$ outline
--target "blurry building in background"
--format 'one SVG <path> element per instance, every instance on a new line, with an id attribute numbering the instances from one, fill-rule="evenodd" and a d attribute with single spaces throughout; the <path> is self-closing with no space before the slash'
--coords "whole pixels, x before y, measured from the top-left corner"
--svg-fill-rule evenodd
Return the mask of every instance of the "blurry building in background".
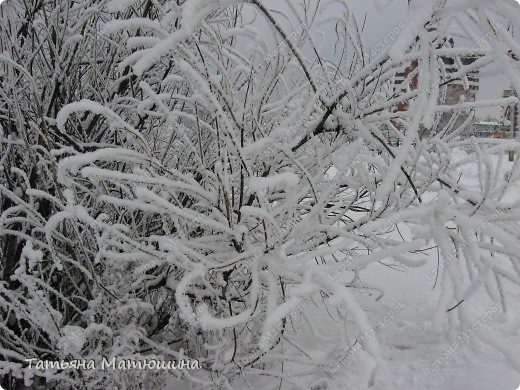
<path id="1" fill-rule="evenodd" d="M 466 56 L 458 56 L 454 57 L 442 56 L 443 68 L 440 73 L 444 75 L 442 81 L 436 85 L 431 85 L 429 93 L 435 89 L 439 89 L 439 104 L 444 105 L 453 105 L 463 102 L 474 102 L 479 88 L 479 69 L 474 70 L 468 69 L 479 57 L 475 55 L 470 55 Z M 474 132 L 473 121 L 470 117 L 474 113 L 471 111 L 461 111 L 457 113 L 452 112 L 440 113 L 435 119 L 435 123 L 432 129 L 420 128 L 420 135 L 427 135 L 431 133 L 445 132 L 450 132 L 460 127 L 467 121 L 461 135 L 470 135 Z M 405 93 L 418 87 L 418 61 L 412 61 L 403 71 L 396 74 L 394 85 L 394 91 L 401 93 Z M 409 101 L 399 103 L 394 109 L 394 112 L 405 111 L 409 109 Z M 452 77 L 452 75 L 462 70 L 465 77 Z M 403 130 L 398 121 L 392 123 L 399 129 Z M 449 42 L 453 48 L 454 43 L 451 39 Z"/>
<path id="2" fill-rule="evenodd" d="M 504 121 L 508 124 L 510 135 L 508 138 L 516 138 L 520 135 L 519 130 L 519 119 L 520 121 L 518 103 L 507 107 L 504 113 Z M 503 97 L 505 98 L 513 96 L 517 97 L 518 95 L 516 91 L 513 88 L 503 91 Z"/>

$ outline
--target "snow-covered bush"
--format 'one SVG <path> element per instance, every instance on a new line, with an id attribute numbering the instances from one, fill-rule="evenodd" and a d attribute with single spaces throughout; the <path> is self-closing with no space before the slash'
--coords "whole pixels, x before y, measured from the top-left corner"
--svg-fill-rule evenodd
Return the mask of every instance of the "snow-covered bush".
<path id="1" fill-rule="evenodd" d="M 282 378 L 283 362 L 306 352 L 280 347 L 307 308 L 317 304 L 343 312 L 349 320 L 350 344 L 371 326 L 355 291 L 372 287 L 359 279 L 359 272 L 374 262 L 389 260 L 411 268 L 423 266 L 427 248 L 438 247 L 441 258 L 436 277 L 443 292 L 433 320 L 438 329 L 455 329 L 470 321 L 463 302 L 484 286 L 494 301 L 504 301 L 503 281 L 520 284 L 518 205 L 503 198 L 520 173 L 516 163 L 507 183 L 487 155 L 517 148 L 515 143 L 495 140 L 484 142 L 460 138 L 477 105 L 508 105 L 518 100 L 513 97 L 498 101 L 446 104 L 446 86 L 453 82 L 468 83 L 467 73 L 497 62 L 519 89 L 518 64 L 520 49 L 506 27 L 520 12 L 511 2 L 412 1 L 411 18 L 395 39 L 371 57 L 362 39 L 362 22 L 340 1 L 285 3 L 282 15 L 269 9 L 263 1 L 115 1 L 29 1 L 9 0 L 1 6 L 0 55 L 0 244 L 2 252 L 0 294 L 0 372 L 8 389 L 19 383 L 47 388 L 141 388 L 161 388 L 170 376 L 181 375 L 204 388 L 242 388 L 258 374 Z M 199 371 L 31 370 L 24 359 L 57 360 L 87 359 L 100 363 L 103 358 L 199 359 Z M 471 189 L 458 181 L 459 168 L 472 161 L 478 161 L 480 186 Z M 327 32 L 326 40 L 339 51 L 329 58 L 318 43 L 319 28 Z M 467 121 L 444 128 L 446 113 L 455 117 L 466 111 Z M 407 224 L 413 233 L 409 238 L 389 233 L 399 224 Z M 397 90 L 395 76 L 413 63 L 417 64 Z M 379 362 L 376 336 L 362 346 Z M 459 70 L 446 73 L 443 57 L 454 58 Z M 452 161 L 454 148 L 472 150 L 464 159 Z M 467 66 L 459 60 L 468 54 L 479 58 Z M 489 34 L 494 45 L 482 43 L 482 35 Z M 309 372 L 325 362 L 313 360 Z M 484 341 L 501 346 L 487 333 Z"/>

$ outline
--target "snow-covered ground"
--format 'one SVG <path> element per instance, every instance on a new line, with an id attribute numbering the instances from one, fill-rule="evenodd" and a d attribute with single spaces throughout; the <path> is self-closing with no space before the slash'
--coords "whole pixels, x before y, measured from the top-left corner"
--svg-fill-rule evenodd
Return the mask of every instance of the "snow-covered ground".
<path id="1" fill-rule="evenodd" d="M 426 267 L 401 269 L 397 271 L 377 263 L 366 269 L 360 276 L 369 284 L 386 288 L 386 292 L 381 301 L 388 310 L 379 308 L 379 313 L 375 309 L 370 315 L 375 318 L 382 317 L 399 301 L 404 301 L 404 307 L 396 315 L 396 320 L 389 322 L 380 333 L 382 367 L 376 370 L 374 377 L 370 379 L 371 366 L 365 352 L 361 351 L 351 358 L 337 377 L 330 381 L 330 388 L 345 389 L 355 389 L 368 388 L 376 390 L 408 389 L 457 390 L 463 389 L 480 390 L 514 390 L 520 386 L 520 374 L 515 370 L 504 356 L 491 347 L 482 343 L 475 337 L 471 337 L 457 349 L 453 348 L 454 341 L 433 331 L 431 323 L 431 315 L 435 309 L 440 291 L 438 282 L 434 289 L 434 281 L 425 274 L 437 265 L 437 255 L 432 251 Z M 503 335 L 505 341 L 509 340 L 515 345 L 520 345 L 520 293 L 516 286 L 510 286 L 507 315 L 502 314 L 500 309 L 484 327 L 490 327 Z M 487 295 L 481 292 L 475 296 L 471 303 L 477 317 L 488 310 L 493 304 Z M 476 164 L 468 164 L 461 169 L 463 184 L 478 186 L 478 180 Z M 515 188 L 506 195 L 508 200 L 518 199 L 520 195 L 520 183 L 516 183 Z M 505 159 L 504 171 L 508 171 L 513 164 Z M 432 365 L 440 357 L 444 357 L 434 370 Z M 495 166 L 499 156 L 490 156 Z M 404 226 L 400 228 L 402 234 L 408 233 Z M 374 386 L 368 385 L 371 380 Z"/>

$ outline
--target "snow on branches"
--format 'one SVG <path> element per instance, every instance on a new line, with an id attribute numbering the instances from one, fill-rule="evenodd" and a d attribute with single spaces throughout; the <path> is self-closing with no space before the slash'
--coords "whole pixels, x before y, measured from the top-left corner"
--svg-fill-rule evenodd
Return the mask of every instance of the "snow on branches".
<path id="1" fill-rule="evenodd" d="M 471 324 L 470 312 L 465 303 L 482 287 L 506 308 L 503 281 L 520 285 L 518 203 L 506 197 L 520 176 L 517 160 L 505 179 L 502 168 L 504 151 L 519 149 L 514 141 L 477 141 L 464 135 L 476 107 L 517 104 L 517 97 L 473 102 L 451 96 L 454 84 L 468 87 L 475 72 L 489 64 L 498 64 L 519 91 L 518 63 L 520 49 L 507 27 L 520 13 L 510 2 L 414 1 L 409 21 L 399 23 L 399 33 L 373 54 L 364 42 L 361 24 L 343 1 L 288 3 L 284 10 L 272 10 L 262 1 L 67 1 L 30 3 L 14 0 L 2 4 L 0 39 L 0 244 L 2 251 L 0 294 L 2 357 L 0 368 L 6 385 L 20 384 L 118 387 L 130 383 L 165 384 L 165 373 L 78 370 L 43 372 L 28 369 L 24 357 L 42 360 L 124 358 L 199 359 L 201 370 L 183 374 L 199 386 L 243 386 L 263 368 L 280 377 L 279 359 L 306 359 L 304 374 L 333 363 L 308 354 L 291 341 L 304 326 L 317 338 L 322 330 L 305 317 L 305 312 L 317 306 L 342 313 L 349 334 L 345 341 L 350 349 L 372 327 L 356 291 L 377 290 L 379 299 L 393 286 L 377 287 L 364 282 L 359 273 L 376 262 L 418 268 L 435 247 L 440 252 L 435 278 L 442 291 L 433 320 L 438 330 Z M 342 54 L 329 59 L 316 44 L 321 28 Z M 459 178 L 471 163 L 478 167 L 478 185 L 470 185 Z M 376 336 L 362 345 L 376 362 L 382 365 Z M 506 352 L 487 332 L 483 340 Z M 411 234 L 402 236 L 398 228 L 405 226 Z M 455 149 L 465 157 L 453 160 Z"/>

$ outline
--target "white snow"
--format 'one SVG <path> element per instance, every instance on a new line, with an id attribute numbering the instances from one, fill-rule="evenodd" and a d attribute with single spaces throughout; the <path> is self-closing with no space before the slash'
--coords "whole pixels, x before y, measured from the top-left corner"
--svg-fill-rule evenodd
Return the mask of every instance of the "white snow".
<path id="1" fill-rule="evenodd" d="M 60 339 L 58 343 L 58 347 L 62 349 L 64 353 L 69 354 L 77 354 L 82 348 L 86 341 L 85 329 L 77 326 L 68 325 L 62 328 L 63 335 Z"/>
<path id="2" fill-rule="evenodd" d="M 285 172 L 267 177 L 259 177 L 251 178 L 248 185 L 252 191 L 261 191 L 267 189 L 289 189 L 295 187 L 299 182 L 299 177 L 295 173 L 289 172 Z"/>

